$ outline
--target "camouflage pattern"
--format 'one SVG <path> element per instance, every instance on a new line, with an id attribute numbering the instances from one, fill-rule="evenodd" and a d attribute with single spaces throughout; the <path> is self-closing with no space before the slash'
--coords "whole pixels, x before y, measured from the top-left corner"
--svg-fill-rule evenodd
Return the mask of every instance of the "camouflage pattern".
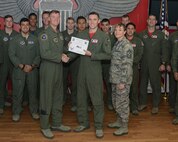
<path id="1" fill-rule="evenodd" d="M 177 72 L 178 70 L 176 61 L 177 62 L 178 60 L 175 60 L 175 58 L 173 58 L 173 54 L 175 55 L 175 53 L 177 53 L 176 49 L 177 51 L 176 47 L 174 52 L 173 52 L 173 48 L 176 42 L 178 42 L 178 31 L 177 31 L 173 33 L 172 33 L 169 38 L 169 49 L 168 47 L 169 51 L 168 49 L 169 53 L 169 62 L 168 62 L 172 67 L 172 69 L 169 75 L 169 94 L 168 99 L 170 107 L 173 108 L 175 107 L 176 96 L 177 92 L 177 82 L 175 81 L 173 72 Z M 171 62 L 171 60 L 172 58 L 173 59 L 172 61 L 174 62 Z"/>
<path id="2" fill-rule="evenodd" d="M 132 82 L 133 68 L 132 70 L 133 60 L 134 51 L 132 46 L 128 40 L 124 37 L 121 41 L 117 41 L 114 46 L 112 52 L 111 62 L 110 75 L 110 81 L 112 84 L 112 100 L 114 108 L 116 112 L 121 119 L 122 122 L 128 122 L 129 116 L 129 96 L 130 86 Z M 119 85 L 120 83 L 125 84 L 125 88 L 123 90 L 119 90 L 117 87 L 118 83 Z"/>

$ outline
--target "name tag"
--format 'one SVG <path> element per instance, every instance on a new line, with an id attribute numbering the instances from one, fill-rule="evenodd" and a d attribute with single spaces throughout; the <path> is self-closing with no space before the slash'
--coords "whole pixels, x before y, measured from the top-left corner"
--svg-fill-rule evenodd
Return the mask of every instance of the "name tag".
<path id="1" fill-rule="evenodd" d="M 28 41 L 28 44 L 32 45 L 33 43 L 34 45 L 34 41 Z"/>
<path id="2" fill-rule="evenodd" d="M 152 38 L 157 38 L 157 35 L 152 35 Z"/>
<path id="3" fill-rule="evenodd" d="M 94 43 L 98 43 L 98 39 L 91 39 L 91 42 Z"/>

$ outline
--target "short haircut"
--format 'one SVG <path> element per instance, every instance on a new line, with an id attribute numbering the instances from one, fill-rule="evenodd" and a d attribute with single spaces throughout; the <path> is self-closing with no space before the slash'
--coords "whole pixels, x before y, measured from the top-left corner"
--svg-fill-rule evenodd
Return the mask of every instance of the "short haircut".
<path id="1" fill-rule="evenodd" d="M 100 18 L 100 17 L 98 13 L 93 11 L 94 12 L 90 12 L 88 16 L 92 15 L 96 15 L 98 18 L 99 20 Z"/>
<path id="2" fill-rule="evenodd" d="M 52 13 L 56 14 L 60 14 L 61 13 L 57 10 L 53 10 L 51 11 L 50 11 L 49 15 L 54 14 Z"/>
<path id="3" fill-rule="evenodd" d="M 124 31 L 126 31 L 126 26 L 122 23 L 118 23 L 120 24 L 117 24 L 115 28 L 119 27 L 123 27 Z"/>
<path id="4" fill-rule="evenodd" d="M 123 18 L 130 18 L 129 15 L 126 14 L 121 17 Z"/>
<path id="5" fill-rule="evenodd" d="M 126 25 L 126 29 L 129 25 L 132 25 L 136 30 L 136 25 L 132 22 L 130 22 Z"/>
<path id="6" fill-rule="evenodd" d="M 155 17 L 156 21 L 157 19 L 156 15 L 152 14 L 149 14 L 148 18 L 151 16 Z"/>
<path id="7" fill-rule="evenodd" d="M 86 18 L 82 16 L 79 16 L 77 19 L 77 24 L 80 19 L 86 20 L 84 21 L 87 22 Z"/>
<path id="8" fill-rule="evenodd" d="M 105 18 L 103 19 L 102 19 L 101 23 L 108 22 L 110 25 L 110 23 L 109 19 Z"/>
<path id="9" fill-rule="evenodd" d="M 22 18 L 20 21 L 20 26 L 22 22 L 29 22 L 29 19 L 27 18 Z"/>
<path id="10" fill-rule="evenodd" d="M 50 13 L 50 11 L 43 11 L 42 15 L 47 14 L 49 15 Z"/>
<path id="11" fill-rule="evenodd" d="M 11 15 L 7 15 L 3 17 L 5 18 L 3 19 L 11 18 L 13 21 L 13 16 Z"/>
<path id="12" fill-rule="evenodd" d="M 66 21 L 67 23 L 70 19 L 71 20 L 75 22 L 75 19 L 72 17 L 68 17 Z"/>
<path id="13" fill-rule="evenodd" d="M 37 14 L 33 13 L 30 13 L 28 17 L 30 19 L 31 16 L 35 16 L 37 20 Z"/>

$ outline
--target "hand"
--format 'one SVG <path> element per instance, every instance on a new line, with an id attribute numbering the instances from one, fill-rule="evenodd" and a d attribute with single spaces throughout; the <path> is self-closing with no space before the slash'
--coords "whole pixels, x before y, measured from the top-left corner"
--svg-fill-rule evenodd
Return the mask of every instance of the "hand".
<path id="1" fill-rule="evenodd" d="M 31 65 L 25 65 L 24 69 L 22 70 L 27 73 L 31 72 L 33 68 L 32 67 Z"/>
<path id="2" fill-rule="evenodd" d="M 68 44 L 68 48 L 67 46 L 68 49 L 69 47 L 72 43 L 71 40 Z"/>
<path id="3" fill-rule="evenodd" d="M 172 66 L 168 65 L 167 64 L 166 69 L 168 72 L 171 72 L 171 67 Z"/>
<path id="4" fill-rule="evenodd" d="M 117 87 L 120 91 L 121 90 L 125 89 L 125 84 L 121 83 L 119 83 L 118 85 L 117 83 Z"/>
<path id="5" fill-rule="evenodd" d="M 160 72 L 164 72 L 165 70 L 165 65 L 161 64 L 163 65 L 160 65 L 159 70 Z"/>
<path id="6" fill-rule="evenodd" d="M 67 63 L 68 62 L 70 58 L 65 54 L 63 52 L 62 56 L 61 60 L 63 61 L 61 62 Z"/>
<path id="7" fill-rule="evenodd" d="M 23 64 L 19 64 L 18 66 L 21 70 L 24 66 Z"/>
<path id="8" fill-rule="evenodd" d="M 178 72 L 174 72 L 174 77 L 177 82 L 178 80 Z"/>
<path id="9" fill-rule="evenodd" d="M 90 51 L 86 50 L 84 50 L 86 56 L 87 56 L 91 57 L 92 53 Z"/>

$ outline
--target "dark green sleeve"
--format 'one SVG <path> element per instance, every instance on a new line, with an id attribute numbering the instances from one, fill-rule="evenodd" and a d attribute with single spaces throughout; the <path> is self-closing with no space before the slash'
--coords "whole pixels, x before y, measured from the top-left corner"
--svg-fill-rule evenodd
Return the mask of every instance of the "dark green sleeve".
<path id="1" fill-rule="evenodd" d="M 49 39 L 50 41 L 49 37 L 45 34 L 45 36 L 47 36 L 46 39 L 42 39 L 44 35 L 40 35 L 39 38 L 40 50 L 40 54 L 41 58 L 52 62 L 60 63 L 61 61 L 61 59 L 62 55 L 57 51 L 52 49 L 51 46 L 53 46 L 49 44 Z"/>
<path id="2" fill-rule="evenodd" d="M 178 72 L 178 42 L 177 42 L 173 44 L 173 49 L 172 56 L 172 60 L 171 60 L 173 72 Z"/>
<path id="3" fill-rule="evenodd" d="M 18 45 L 16 42 L 17 39 L 15 38 L 11 40 L 10 43 L 8 51 L 9 55 L 9 57 L 11 61 L 15 67 L 19 67 L 17 66 L 22 63 L 20 60 L 16 55 L 16 49 Z"/>
<path id="4" fill-rule="evenodd" d="M 168 45 L 168 40 L 164 38 L 164 34 L 162 32 L 162 39 L 161 43 L 162 51 L 162 62 L 168 63 L 169 61 L 169 56 L 168 47 L 169 43 Z"/>
<path id="5" fill-rule="evenodd" d="M 143 44 L 141 40 L 138 40 L 137 45 L 136 49 L 137 47 L 136 51 L 137 49 L 136 54 L 136 56 L 134 56 L 134 61 L 133 62 L 134 64 L 138 64 L 140 61 L 142 57 L 143 51 Z"/>
<path id="6" fill-rule="evenodd" d="M 111 43 L 110 39 L 108 35 L 105 35 L 103 39 L 102 47 L 101 51 L 96 53 L 92 53 L 91 59 L 94 60 L 110 60 L 111 58 Z"/>
<path id="7" fill-rule="evenodd" d="M 2 40 L 1 31 L 0 33 L 0 64 L 3 63 L 3 48 L 2 44 L 3 38 Z"/>
<path id="8" fill-rule="evenodd" d="M 33 64 L 37 66 L 39 66 L 40 62 L 40 57 L 39 44 L 38 40 L 36 40 L 36 47 L 35 45 L 36 49 L 35 47 L 36 51 L 36 56 L 33 61 Z"/>

